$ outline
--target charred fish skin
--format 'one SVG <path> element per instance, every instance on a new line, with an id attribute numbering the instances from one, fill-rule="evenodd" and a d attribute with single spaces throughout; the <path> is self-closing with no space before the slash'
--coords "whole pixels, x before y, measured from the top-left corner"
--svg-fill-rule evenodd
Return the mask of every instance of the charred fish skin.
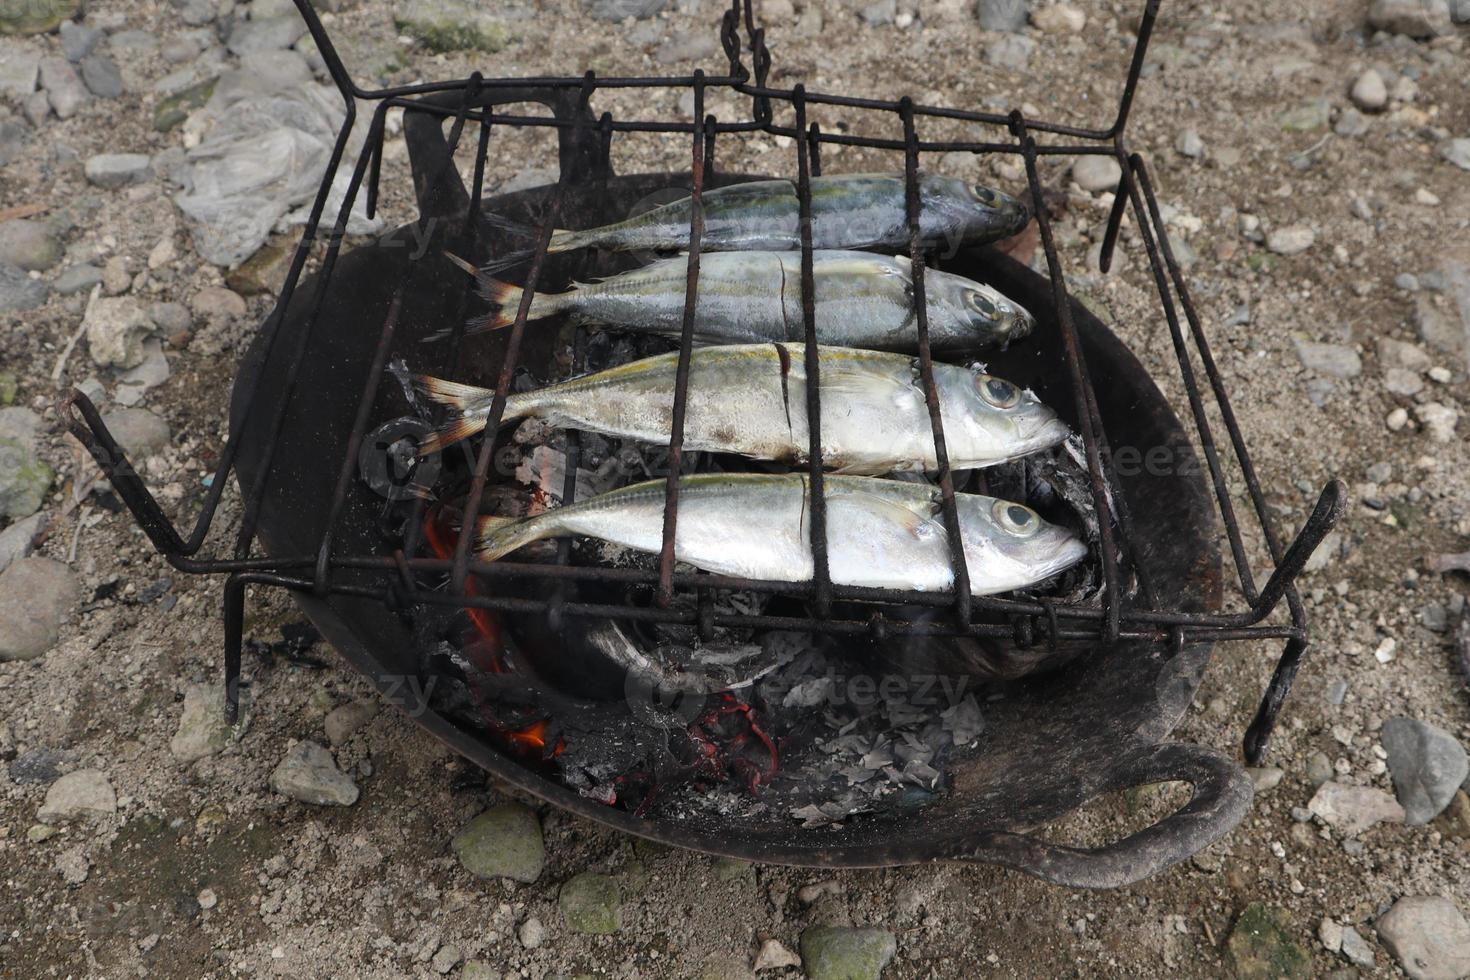
<path id="1" fill-rule="evenodd" d="M 806 400 L 807 378 L 803 344 L 755 344 L 701 348 L 691 353 L 682 445 L 689 450 L 740 454 L 751 458 L 801 464 L 808 459 L 810 440 Z M 823 466 L 844 473 L 879 474 L 896 471 L 931 471 L 939 468 L 932 430 L 915 360 L 907 356 L 855 349 L 818 346 L 821 385 Z M 671 439 L 674 395 L 679 355 L 674 351 L 507 398 L 503 419 L 537 417 L 556 427 L 592 431 L 617 438 L 664 445 Z M 1006 381 L 973 369 L 938 363 L 933 366 L 951 467 L 963 469 L 993 465 L 1056 445 L 1070 434 L 1067 425 L 1033 395 Z M 453 416 L 420 449 L 427 454 L 484 429 L 494 392 L 423 377 L 418 386 L 430 398 L 453 409 Z"/>
<path id="2" fill-rule="evenodd" d="M 706 474 L 681 478 L 675 558 L 709 572 L 773 582 L 806 582 L 812 578 L 813 562 L 809 538 L 811 489 L 806 475 Z M 927 485 L 849 476 L 834 476 L 825 481 L 828 562 L 831 579 L 836 585 L 939 592 L 954 588 L 947 534 L 939 514 L 939 489 Z M 1087 546 L 1067 529 L 1049 523 L 1023 504 L 972 494 L 956 494 L 956 506 L 972 594 L 992 595 L 1033 586 L 1076 564 L 1087 554 Z M 660 551 L 666 484 L 660 480 L 637 484 L 525 518 L 481 518 L 477 528 L 480 559 L 493 562 L 534 541 L 567 535 L 590 537 L 651 554 Z"/>
<path id="3" fill-rule="evenodd" d="M 811 177 L 811 247 L 820 249 L 903 248 L 909 244 L 905 177 L 895 174 L 854 174 Z M 788 250 L 801 248 L 797 186 L 787 178 L 737 184 L 705 192 L 701 197 L 705 220 L 701 251 L 760 250 Z M 996 190 L 943 175 L 920 173 L 920 240 L 924 248 L 942 244 L 950 247 L 994 241 L 1018 233 L 1030 218 L 1029 208 L 1021 201 Z M 553 234 L 549 250 L 555 253 L 588 246 L 616 251 L 684 249 L 688 247 L 692 200 L 687 198 L 652 209 L 618 223 L 580 231 L 559 230 Z"/>
<path id="4" fill-rule="evenodd" d="M 918 350 L 911 263 L 908 258 L 847 250 L 816 250 L 813 254 L 814 325 L 818 344 L 912 353 Z M 800 255 L 792 252 L 740 251 L 712 253 L 702 258 L 693 334 L 699 344 L 804 341 Z M 564 293 L 534 295 L 529 315 L 532 320 L 565 313 L 581 322 L 677 338 L 682 332 L 687 266 L 685 258 L 668 258 L 592 283 L 577 283 Z M 1030 333 L 1035 319 L 1022 306 L 987 285 L 937 270 L 926 271 L 926 307 L 931 349 L 943 353 L 1003 346 Z M 495 308 L 482 329 L 498 329 L 512 324 L 521 300 L 521 288 L 481 275 L 481 292 Z"/>

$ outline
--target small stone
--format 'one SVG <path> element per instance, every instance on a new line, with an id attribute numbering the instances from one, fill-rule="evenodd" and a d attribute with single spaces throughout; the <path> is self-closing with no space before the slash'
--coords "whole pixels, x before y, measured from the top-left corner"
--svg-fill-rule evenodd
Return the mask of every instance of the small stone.
<path id="1" fill-rule="evenodd" d="M 1427 429 L 1432 440 L 1441 443 L 1451 443 L 1456 440 L 1455 431 L 1459 415 L 1456 408 L 1436 402 L 1428 402 L 1416 406 L 1414 411 L 1417 418 Z"/>
<path id="2" fill-rule="evenodd" d="M 800 948 L 803 971 L 810 980 L 878 980 L 884 968 L 895 955 L 897 947 L 895 936 L 880 928 L 858 928 L 818 925 L 808 927 L 800 934 Z"/>
<path id="3" fill-rule="evenodd" d="M 329 742 L 334 747 L 343 743 L 375 716 L 379 710 L 379 704 L 376 700 L 364 699 L 341 705 L 329 712 L 324 720 L 324 729 Z"/>
<path id="4" fill-rule="evenodd" d="M 1438 309 L 1431 297 L 1422 295 L 1416 297 L 1415 312 L 1415 323 L 1420 337 L 1424 342 L 1437 349 L 1447 353 L 1457 354 L 1463 350 L 1466 342 L 1466 328 L 1458 322 L 1458 318 L 1447 315 Z"/>
<path id="5" fill-rule="evenodd" d="M 173 342 L 173 338 L 186 334 L 192 329 L 193 323 L 192 318 L 187 308 L 181 304 L 173 302 L 155 302 L 148 309 L 148 315 L 156 331 Z"/>
<path id="6" fill-rule="evenodd" d="M 91 53 L 105 33 L 99 28 L 88 26 L 73 20 L 65 20 L 59 26 L 59 40 L 63 53 L 69 61 L 76 63 Z"/>
<path id="7" fill-rule="evenodd" d="M 29 842 L 34 843 L 41 843 L 55 836 L 59 831 L 53 827 L 37 823 L 28 828 L 26 837 Z"/>
<path id="8" fill-rule="evenodd" d="M 63 21 L 73 19 L 80 14 L 82 5 L 81 0 L 0 0 L 0 35 L 20 35 L 41 34 L 56 30 Z"/>
<path id="9" fill-rule="evenodd" d="M 641 20 L 652 17 L 665 7 L 667 0 L 584 0 L 585 9 L 590 16 L 600 20 L 618 22 L 630 17 Z"/>
<path id="10" fill-rule="evenodd" d="M 0 518 L 18 520 L 30 517 L 40 509 L 55 475 L 48 464 L 39 457 L 33 435 L 16 433 L 10 423 L 19 418 L 31 419 L 36 417 L 29 409 L 16 407 L 0 409 L 0 417 L 8 423 L 0 426 Z"/>
<path id="11" fill-rule="evenodd" d="M 226 283 L 230 289 L 243 296 L 266 294 L 276 295 L 283 287 L 296 246 L 294 241 L 285 237 L 278 237 L 264 245 L 236 269 L 226 275 Z"/>
<path id="12" fill-rule="evenodd" d="M 81 60 L 79 65 L 82 79 L 88 90 L 99 98 L 114 99 L 122 95 L 124 86 L 120 71 L 115 61 L 109 56 L 98 53 L 94 53 Z"/>
<path id="13" fill-rule="evenodd" d="M 1327 703 L 1335 707 L 1342 706 L 1349 688 L 1347 681 L 1339 678 L 1330 682 L 1326 691 L 1325 696 Z"/>
<path id="14" fill-rule="evenodd" d="M 237 21 L 231 30 L 227 42 L 228 51 L 237 56 L 243 56 L 254 52 L 285 49 L 290 47 L 306 33 L 305 21 L 294 15 Z"/>
<path id="15" fill-rule="evenodd" d="M 1423 380 L 1417 373 L 1398 367 L 1390 367 L 1384 373 L 1384 388 L 1392 394 L 1409 397 L 1419 394 L 1425 387 Z"/>
<path id="16" fill-rule="evenodd" d="M 1324 918 L 1319 925 L 1317 934 L 1320 942 L 1328 952 L 1335 954 L 1341 950 L 1344 932 L 1344 927 L 1331 918 Z"/>
<path id="17" fill-rule="evenodd" d="M 1081 189 L 1090 193 L 1115 190 L 1123 176 L 1121 166 L 1114 157 L 1105 155 L 1085 155 L 1074 161 L 1071 170 L 1072 179 Z"/>
<path id="18" fill-rule="evenodd" d="M 402 34 L 415 40 L 428 51 L 437 53 L 470 50 L 494 53 L 504 49 L 512 38 L 506 23 L 493 16 L 493 8 L 459 0 L 411 0 L 395 7 L 394 26 Z"/>
<path id="19" fill-rule="evenodd" d="M 122 450 L 135 462 L 156 454 L 168 446 L 172 437 L 171 429 L 166 421 L 148 409 L 128 407 L 103 414 L 103 422 Z"/>
<path id="20" fill-rule="evenodd" d="M 69 267 L 57 276 L 52 285 L 56 292 L 62 295 L 72 295 L 88 291 L 102 282 L 102 270 L 91 264 L 80 264 Z"/>
<path id="21" fill-rule="evenodd" d="M 44 222 L 28 219 L 15 219 L 0 223 L 0 262 L 7 263 L 28 271 L 44 271 L 56 265 L 62 257 L 62 246 L 51 227 Z"/>
<path id="22" fill-rule="evenodd" d="M 1296 132 L 1310 132 L 1326 128 L 1331 116 L 1331 104 L 1325 99 L 1316 99 L 1278 114 L 1277 119 L 1278 125 L 1283 129 Z"/>
<path id="23" fill-rule="evenodd" d="M 1459 787 L 1470 774 L 1470 763 L 1465 750 L 1451 734 L 1437 727 L 1415 719 L 1399 717 L 1384 722 L 1380 735 L 1398 801 L 1404 808 L 1406 822 L 1411 825 L 1425 825 L 1447 807 Z"/>
<path id="24" fill-rule="evenodd" d="M 1316 233 L 1309 227 L 1302 225 L 1291 225 L 1285 227 L 1274 229 L 1268 234 L 1266 241 L 1267 248 L 1274 253 L 1285 255 L 1295 255 L 1304 252 L 1315 243 Z"/>
<path id="25" fill-rule="evenodd" d="M 1176 143 L 1176 149 L 1181 155 L 1191 158 L 1198 158 L 1202 156 L 1204 151 L 1203 142 L 1198 132 L 1192 128 L 1187 128 L 1180 133 Z"/>
<path id="26" fill-rule="evenodd" d="M 274 770 L 270 778 L 270 785 L 273 791 L 304 803 L 323 806 L 351 806 L 359 798 L 359 789 L 350 777 L 340 771 L 330 752 L 315 742 L 303 741 L 293 746 Z"/>
<path id="27" fill-rule="evenodd" d="M 1411 273 L 1404 272 L 1397 275 L 1393 280 L 1395 287 L 1407 292 L 1416 292 L 1419 288 L 1419 283 L 1418 278 Z"/>
<path id="28" fill-rule="evenodd" d="M 483 960 L 470 960 L 465 962 L 460 974 L 461 980 L 503 980 L 502 974 L 487 961 Z"/>
<path id="29" fill-rule="evenodd" d="M 875 0 L 862 8 L 861 15 L 862 20 L 870 26 L 885 26 L 893 23 L 897 13 L 897 0 Z"/>
<path id="30" fill-rule="evenodd" d="M 100 367 L 132 368 L 144 360 L 143 339 L 152 332 L 152 323 L 140 303 L 131 296 L 99 297 L 90 303 L 84 317 L 90 357 Z"/>
<path id="31" fill-rule="evenodd" d="M 105 262 L 102 275 L 103 295 L 110 297 L 118 296 L 126 292 L 131 288 L 133 280 L 130 258 L 125 255 L 114 255 Z"/>
<path id="32" fill-rule="evenodd" d="M 51 785 L 36 818 L 44 824 L 52 825 L 114 814 L 117 809 L 116 795 L 105 774 L 95 769 L 81 769 L 63 776 Z"/>
<path id="33" fill-rule="evenodd" d="M 196 315 L 208 318 L 242 316 L 247 309 L 244 299 L 236 293 L 222 287 L 210 286 L 199 290 L 190 301 L 190 306 Z"/>
<path id="34" fill-rule="evenodd" d="M 538 949 L 544 942 L 546 935 L 546 930 L 544 925 L 538 917 L 530 916 L 517 928 L 517 939 L 525 949 Z"/>
<path id="35" fill-rule="evenodd" d="M 190 763 L 221 751 L 231 741 L 232 731 L 223 716 L 224 691 L 218 684 L 192 684 L 187 687 L 178 728 L 170 743 L 170 751 L 181 762 Z"/>
<path id="36" fill-rule="evenodd" d="M 190 86 L 159 101 L 154 108 L 153 124 L 156 131 L 167 132 L 185 121 L 193 110 L 200 108 L 208 102 L 218 82 L 218 78 L 214 77 Z"/>
<path id="37" fill-rule="evenodd" d="M 57 855 L 53 867 L 67 885 L 76 886 L 86 881 L 89 875 L 90 867 L 90 861 L 82 844 L 66 849 Z"/>
<path id="38" fill-rule="evenodd" d="M 1078 33 L 1085 28 L 1087 21 L 1086 13 L 1069 3 L 1052 3 L 1031 13 L 1031 23 L 1044 33 L 1055 34 Z"/>
<path id="39" fill-rule="evenodd" d="M 1376 928 L 1380 939 L 1408 975 L 1415 980 L 1456 980 L 1470 974 L 1470 926 L 1454 902 L 1439 896 L 1406 896 L 1400 898 L 1389 911 L 1377 921 Z"/>
<path id="40" fill-rule="evenodd" d="M 1371 947 L 1352 925 L 1343 928 L 1341 947 L 1341 953 L 1347 960 L 1355 965 L 1365 969 L 1372 970 L 1376 965 L 1376 957 Z"/>
<path id="41" fill-rule="evenodd" d="M 1372 112 L 1380 110 L 1385 107 L 1388 101 L 1388 90 L 1382 75 L 1375 69 L 1369 68 L 1359 75 L 1352 85 L 1350 92 L 1351 99 L 1361 109 Z"/>
<path id="42" fill-rule="evenodd" d="M 1394 34 L 1404 35 L 1417 39 L 1424 39 L 1448 33 L 1451 22 L 1448 0 L 1373 0 L 1368 10 L 1367 21 L 1372 28 Z"/>
<path id="43" fill-rule="evenodd" d="M 12 562 L 0 575 L 0 622 L 6 625 L 0 632 L 0 661 L 32 660 L 47 653 L 59 639 L 61 624 L 75 602 L 77 588 L 74 575 L 65 564 L 43 557 L 27 557 Z"/>
<path id="44" fill-rule="evenodd" d="M 448 974 L 463 959 L 463 955 L 459 947 L 452 944 L 445 944 L 438 949 L 431 958 L 430 964 L 433 970 L 441 975 Z"/>
<path id="45" fill-rule="evenodd" d="M 1267 792 L 1276 787 L 1281 781 L 1284 775 L 1284 771 L 1276 767 L 1249 767 L 1247 772 L 1251 779 L 1256 793 L 1259 794 Z"/>
<path id="46" fill-rule="evenodd" d="M 0 531 L 0 572 L 2 572 L 17 560 L 27 557 L 32 553 L 35 539 L 47 523 L 47 514 L 37 512 L 28 517 L 16 520 Z"/>
<path id="47" fill-rule="evenodd" d="M 1470 138 L 1461 138 L 1449 139 L 1443 143 L 1440 148 L 1441 155 L 1444 159 L 1460 169 L 1470 171 Z"/>
<path id="48" fill-rule="evenodd" d="M 558 901 L 561 911 L 570 928 L 577 932 L 590 935 L 609 935 L 617 933 L 621 929 L 623 921 L 619 885 L 613 877 L 584 871 L 561 885 Z"/>
<path id="49" fill-rule="evenodd" d="M 34 49 L 13 43 L 0 47 L 0 97 L 22 101 L 36 91 L 39 73 L 40 53 Z"/>
<path id="50" fill-rule="evenodd" d="M 1000 68 L 1015 71 L 1023 71 L 1028 65 L 1030 58 L 1036 47 L 1036 42 L 1030 38 L 1019 34 L 1007 34 L 988 45 L 985 51 L 985 58 L 988 63 Z"/>
<path id="51" fill-rule="evenodd" d="M 1456 792 L 1449 805 L 1435 821 L 1435 826 L 1448 837 L 1464 840 L 1470 840 L 1470 796 L 1462 789 Z"/>
<path id="52" fill-rule="evenodd" d="M 1431 380 L 1440 384 L 1447 384 L 1452 380 L 1453 374 L 1449 369 L 1442 366 L 1436 366 L 1429 369 L 1428 374 Z"/>
<path id="53" fill-rule="evenodd" d="M 21 312 L 37 308 L 45 303 L 51 289 L 44 280 L 30 278 L 25 271 L 8 262 L 0 261 L 0 313 Z"/>
<path id="54" fill-rule="evenodd" d="M 1024 29 L 1027 21 L 1027 0 L 978 0 L 976 7 L 976 16 L 980 27 L 984 30 L 1015 33 Z"/>
<path id="55" fill-rule="evenodd" d="M 1403 807 L 1392 797 L 1382 791 L 1369 787 L 1355 786 L 1329 781 L 1320 786 L 1308 805 L 1314 815 L 1346 836 L 1356 836 L 1380 822 L 1403 822 L 1405 814 Z"/>
<path id="56" fill-rule="evenodd" d="M 1354 349 L 1341 345 L 1311 342 L 1296 338 L 1294 342 L 1297 354 L 1304 367 L 1317 373 L 1343 379 L 1355 378 L 1361 374 L 1362 366 L 1360 357 Z"/>
<path id="57" fill-rule="evenodd" d="M 123 153 L 106 153 L 92 156 L 85 162 L 84 173 L 88 182 L 105 189 L 116 189 L 145 180 L 150 172 L 150 159 L 146 154 Z"/>
<path id="58" fill-rule="evenodd" d="M 214 890 L 210 888 L 203 888 L 196 896 L 196 901 L 201 909 L 207 911 L 214 908 L 218 903 L 218 897 Z"/>
<path id="59" fill-rule="evenodd" d="M 1392 410 L 1385 418 L 1385 425 L 1391 431 L 1397 432 L 1402 430 L 1408 423 L 1408 413 L 1406 409 L 1399 407 Z"/>
<path id="60" fill-rule="evenodd" d="M 463 867 L 476 876 L 487 879 L 501 877 L 529 884 L 539 879 L 545 864 L 544 844 L 539 820 L 533 811 L 517 803 L 506 803 L 486 810 L 466 824 L 454 837 L 451 846 Z"/>
<path id="61" fill-rule="evenodd" d="M 757 972 L 768 970 L 800 966 L 802 961 L 799 956 L 776 939 L 772 938 L 763 942 L 757 954 L 753 964 L 753 969 Z"/>

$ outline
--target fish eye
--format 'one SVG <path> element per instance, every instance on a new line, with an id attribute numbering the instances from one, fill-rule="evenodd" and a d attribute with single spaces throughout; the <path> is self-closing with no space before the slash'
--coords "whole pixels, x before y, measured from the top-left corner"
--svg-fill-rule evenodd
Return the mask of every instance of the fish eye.
<path id="1" fill-rule="evenodd" d="M 1017 387 L 1004 379 L 988 375 L 978 375 L 975 380 L 976 389 L 984 401 L 996 408 L 1007 409 L 1015 407 L 1020 401 L 1021 393 Z"/>
<path id="2" fill-rule="evenodd" d="M 967 303 L 977 312 L 990 320 L 996 317 L 996 306 L 981 292 L 973 290 L 966 294 Z"/>
<path id="3" fill-rule="evenodd" d="M 991 189 L 981 185 L 973 185 L 970 189 L 972 196 L 978 201 L 983 204 L 992 205 L 996 204 L 996 193 Z"/>
<path id="4" fill-rule="evenodd" d="M 1019 537 L 1029 537 L 1038 531 L 1041 523 L 1038 515 L 1030 507 L 1004 500 L 996 500 L 992 507 L 992 514 L 997 524 L 1005 530 Z"/>

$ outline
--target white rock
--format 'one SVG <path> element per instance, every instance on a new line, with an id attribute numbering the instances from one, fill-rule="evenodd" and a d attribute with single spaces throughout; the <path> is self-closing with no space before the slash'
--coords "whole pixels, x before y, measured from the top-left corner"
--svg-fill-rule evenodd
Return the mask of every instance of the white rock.
<path id="1" fill-rule="evenodd" d="M 1431 438 L 1434 442 L 1447 443 L 1455 441 L 1455 431 L 1460 412 L 1456 408 L 1437 402 L 1429 402 L 1415 406 L 1415 414 L 1428 431 Z"/>
<path id="2" fill-rule="evenodd" d="M 116 189 L 145 180 L 150 171 L 150 159 L 146 154 L 128 153 L 104 153 L 89 157 L 84 164 L 84 173 L 87 180 L 96 186 L 106 189 Z"/>
<path id="3" fill-rule="evenodd" d="M 1404 820 L 1404 810 L 1392 796 L 1374 788 L 1349 785 L 1332 781 L 1322 784 L 1308 804 L 1308 809 L 1317 817 L 1347 836 L 1355 836 L 1382 821 L 1398 823 Z"/>
<path id="4" fill-rule="evenodd" d="M 539 947 L 543 944 L 546 934 L 545 926 L 538 917 L 530 916 L 517 928 L 517 937 L 521 945 L 527 949 L 534 949 Z"/>
<path id="5" fill-rule="evenodd" d="M 1404 896 L 1375 924 L 1380 938 L 1412 980 L 1457 980 L 1470 974 L 1470 926 L 1454 902 L 1440 896 Z"/>
<path id="6" fill-rule="evenodd" d="M 290 749 L 270 777 L 271 788 L 276 792 L 305 803 L 316 805 L 350 806 L 357 801 L 360 791 L 351 778 L 339 770 L 330 752 L 319 744 L 303 740 Z"/>
<path id="7" fill-rule="evenodd" d="M 1204 149 L 1203 142 L 1198 132 L 1192 128 L 1187 128 L 1180 133 L 1176 143 L 1176 148 L 1181 155 L 1191 158 L 1197 158 L 1203 155 Z"/>
<path id="8" fill-rule="evenodd" d="M 1382 75 L 1375 69 L 1369 68 L 1359 75 L 1351 87 L 1350 96 L 1353 102 L 1360 108 L 1366 111 L 1376 111 L 1382 109 L 1388 103 L 1388 90 Z"/>
<path id="9" fill-rule="evenodd" d="M 143 340 L 153 329 L 152 322 L 143 306 L 132 296 L 100 297 L 91 302 L 84 317 L 89 351 L 94 363 L 102 367 L 132 368 L 143 362 L 145 355 Z"/>
<path id="10" fill-rule="evenodd" d="M 178 728 L 170 743 L 170 752 L 182 762 L 189 763 L 221 751 L 230 741 L 232 734 L 231 728 L 223 718 L 223 689 L 217 684 L 192 684 L 186 690 Z"/>
<path id="11" fill-rule="evenodd" d="M 116 795 L 106 776 L 100 770 L 82 769 L 62 776 L 50 786 L 36 818 L 44 824 L 57 824 L 79 819 L 114 814 L 117 808 Z"/>
<path id="12" fill-rule="evenodd" d="M 756 972 L 774 969 L 782 969 L 801 965 L 801 958 L 777 939 L 768 939 L 761 945 L 754 962 L 753 967 Z"/>
<path id="13" fill-rule="evenodd" d="M 1081 189 L 1088 192 L 1110 191 L 1116 189 L 1121 179 L 1122 167 L 1114 157 L 1102 155 L 1087 155 L 1079 158 L 1072 165 L 1071 176 Z"/>
<path id="14" fill-rule="evenodd" d="M 1302 225 L 1291 225 L 1274 229 L 1268 235 L 1266 241 L 1267 248 L 1274 253 L 1285 255 L 1294 255 L 1304 252 L 1314 244 L 1316 237 L 1315 232 L 1309 227 Z"/>
<path id="15" fill-rule="evenodd" d="M 1344 931 L 1343 927 L 1332 918 L 1324 918 L 1318 926 L 1318 937 L 1325 949 L 1331 953 L 1338 953 L 1341 949 Z"/>
<path id="16" fill-rule="evenodd" d="M 1086 14 L 1078 8 L 1068 3 L 1054 3 L 1033 11 L 1030 16 L 1031 22 L 1039 29 L 1046 33 L 1056 34 L 1081 32 L 1085 27 L 1087 22 Z"/>

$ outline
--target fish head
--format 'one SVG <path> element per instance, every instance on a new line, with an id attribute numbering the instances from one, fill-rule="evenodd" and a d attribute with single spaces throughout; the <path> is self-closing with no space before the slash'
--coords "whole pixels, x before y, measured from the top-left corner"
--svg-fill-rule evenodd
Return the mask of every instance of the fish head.
<path id="1" fill-rule="evenodd" d="M 966 534 L 967 554 L 972 570 L 986 568 L 986 577 L 994 592 L 1026 587 L 1043 581 L 1075 565 L 1087 555 L 1088 548 L 1085 542 L 1069 529 L 1046 521 L 1030 507 L 1004 499 L 975 496 L 973 500 L 973 520 L 977 523 L 976 553 L 969 554 L 970 535 Z"/>
<path id="2" fill-rule="evenodd" d="M 935 216 L 934 226 L 958 237 L 960 241 L 992 241 L 1018 234 L 1030 219 L 1030 208 L 1021 200 L 983 185 L 967 183 L 961 179 L 937 175 L 925 175 L 921 183 L 921 200 L 924 211 Z"/>
<path id="3" fill-rule="evenodd" d="M 975 446 L 1004 447 L 1003 458 L 1014 458 L 1049 448 L 1060 443 L 1070 435 L 1070 429 L 1060 417 L 1029 390 L 1024 390 L 1007 380 L 986 373 L 978 366 L 972 370 L 965 398 L 969 411 L 962 413 L 961 424 Z"/>
<path id="4" fill-rule="evenodd" d="M 975 338 L 1004 346 L 1031 333 L 1035 325 L 1035 320 L 1028 310 L 990 286 L 956 276 L 946 277 L 942 291 L 944 304 L 955 322 L 952 327 L 957 338 Z"/>

